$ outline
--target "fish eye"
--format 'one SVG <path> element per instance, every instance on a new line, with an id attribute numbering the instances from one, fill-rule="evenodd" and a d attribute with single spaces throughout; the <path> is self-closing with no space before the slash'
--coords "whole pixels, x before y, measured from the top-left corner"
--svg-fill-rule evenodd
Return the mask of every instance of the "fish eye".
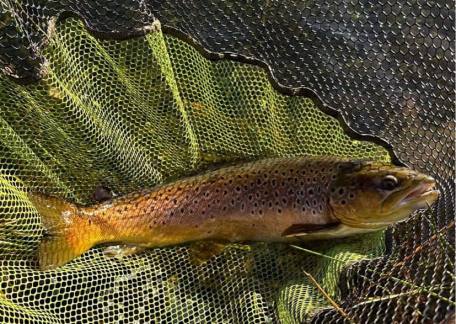
<path id="1" fill-rule="evenodd" d="M 397 187 L 398 183 L 398 179 L 392 175 L 387 175 L 381 180 L 380 184 L 380 188 L 384 190 L 392 190 Z"/>

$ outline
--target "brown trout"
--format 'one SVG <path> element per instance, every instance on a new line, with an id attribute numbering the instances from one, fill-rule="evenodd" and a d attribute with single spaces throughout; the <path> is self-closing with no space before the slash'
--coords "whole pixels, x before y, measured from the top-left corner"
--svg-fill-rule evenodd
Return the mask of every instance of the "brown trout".
<path id="1" fill-rule="evenodd" d="M 103 243 L 124 243 L 144 247 L 161 247 L 202 240 L 220 240 L 229 242 L 250 241 L 294 241 L 298 239 L 327 239 L 380 230 L 396 222 L 403 220 L 415 210 L 432 204 L 438 197 L 434 179 L 428 176 L 406 168 L 372 161 L 352 161 L 333 158 L 275 158 L 225 167 L 156 187 L 150 190 L 134 193 L 89 207 L 81 207 L 57 198 L 31 193 L 29 198 L 40 214 L 47 233 L 40 244 L 38 256 L 41 269 L 51 269 L 62 265 L 79 256 L 95 245 Z"/>

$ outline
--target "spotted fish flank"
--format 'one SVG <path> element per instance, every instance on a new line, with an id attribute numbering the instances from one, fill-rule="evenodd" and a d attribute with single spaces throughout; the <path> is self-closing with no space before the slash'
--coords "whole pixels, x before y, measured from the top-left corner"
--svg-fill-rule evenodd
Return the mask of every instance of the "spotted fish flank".
<path id="1" fill-rule="evenodd" d="M 437 197 L 437 191 L 433 190 L 434 179 L 408 169 L 381 163 L 343 160 L 335 158 L 317 158 L 302 157 L 269 159 L 227 167 L 128 195 L 89 207 L 79 207 L 59 199 L 36 194 L 28 195 L 43 218 L 43 224 L 51 235 L 44 238 L 38 251 L 41 269 L 48 269 L 62 265 L 99 243 L 123 243 L 145 247 L 160 247 L 201 240 L 248 241 L 293 241 L 297 235 L 309 239 L 338 237 L 377 230 L 406 217 L 414 210 L 434 201 Z"/>

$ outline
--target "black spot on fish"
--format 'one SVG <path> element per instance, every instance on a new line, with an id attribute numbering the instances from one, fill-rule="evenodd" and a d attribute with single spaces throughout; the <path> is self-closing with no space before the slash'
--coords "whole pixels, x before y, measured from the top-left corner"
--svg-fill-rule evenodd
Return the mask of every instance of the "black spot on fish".
<path id="1" fill-rule="evenodd" d="M 340 188 L 338 192 L 339 195 L 343 195 L 345 193 L 345 189 L 344 188 Z"/>
<path id="2" fill-rule="evenodd" d="M 309 196 L 313 196 L 314 192 L 313 188 L 309 188 L 308 190 L 308 194 Z"/>

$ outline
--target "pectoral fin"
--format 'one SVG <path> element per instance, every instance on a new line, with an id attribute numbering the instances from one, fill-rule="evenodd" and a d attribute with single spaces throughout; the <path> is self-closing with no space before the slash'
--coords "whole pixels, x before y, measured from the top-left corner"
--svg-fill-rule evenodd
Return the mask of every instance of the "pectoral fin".
<path id="1" fill-rule="evenodd" d="M 311 234 L 316 234 L 325 232 L 330 232 L 334 231 L 338 229 L 341 223 L 337 223 L 317 224 L 294 224 L 285 230 L 282 234 L 282 236 L 286 237 L 303 236 Z"/>

